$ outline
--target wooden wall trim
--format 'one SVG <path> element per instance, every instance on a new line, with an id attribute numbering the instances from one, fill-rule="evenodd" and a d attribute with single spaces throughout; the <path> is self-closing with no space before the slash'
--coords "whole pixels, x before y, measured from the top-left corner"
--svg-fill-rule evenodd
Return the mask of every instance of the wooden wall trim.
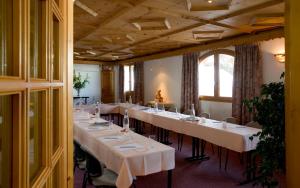
<path id="1" fill-rule="evenodd" d="M 285 109 L 286 123 L 285 127 L 286 139 L 286 173 L 287 187 L 291 188 L 295 188 L 300 187 L 299 175 L 300 173 L 300 148 L 298 144 L 300 135 L 300 93 L 300 89 L 299 85 L 300 79 L 300 61 L 299 57 L 300 41 L 300 35 L 299 37 L 300 29 L 299 19 L 300 15 L 300 0 L 287 0 L 286 3 L 286 18 L 285 18 L 287 27 L 286 28 L 286 39 L 285 41 L 286 51 L 285 90 L 285 99 L 286 103 Z"/>
<path id="2" fill-rule="evenodd" d="M 250 34 L 246 34 L 234 37 L 227 38 L 220 40 L 219 40 L 212 42 L 208 42 L 203 44 L 182 48 L 177 49 L 148 55 L 134 58 L 121 61 L 118 61 L 119 64 L 127 64 L 132 62 L 136 62 L 150 60 L 162 58 L 166 57 L 179 55 L 183 54 L 187 52 L 192 52 L 217 49 L 226 47 L 234 45 L 237 45 L 250 43 L 277 38 L 284 37 L 284 30 L 283 28 L 279 28 L 273 30 L 265 31 L 258 33 Z"/>

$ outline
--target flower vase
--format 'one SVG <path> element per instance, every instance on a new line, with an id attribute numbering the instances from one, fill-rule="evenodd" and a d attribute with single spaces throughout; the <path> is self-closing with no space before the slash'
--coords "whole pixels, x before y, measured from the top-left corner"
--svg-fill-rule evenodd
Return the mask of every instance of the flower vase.
<path id="1" fill-rule="evenodd" d="M 80 89 L 76 89 L 77 93 L 78 98 L 80 95 Z"/>

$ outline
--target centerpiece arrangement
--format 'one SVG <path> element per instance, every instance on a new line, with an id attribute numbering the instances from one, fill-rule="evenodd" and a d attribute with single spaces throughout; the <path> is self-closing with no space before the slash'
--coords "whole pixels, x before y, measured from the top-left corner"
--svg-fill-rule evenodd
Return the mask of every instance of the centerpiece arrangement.
<path id="1" fill-rule="evenodd" d="M 87 84 L 89 83 L 88 78 L 89 78 L 88 75 L 89 74 L 87 74 L 85 79 L 84 80 L 79 72 L 77 76 L 74 70 L 73 77 L 73 87 L 77 92 L 77 96 L 80 96 L 80 90 L 86 87 Z"/>

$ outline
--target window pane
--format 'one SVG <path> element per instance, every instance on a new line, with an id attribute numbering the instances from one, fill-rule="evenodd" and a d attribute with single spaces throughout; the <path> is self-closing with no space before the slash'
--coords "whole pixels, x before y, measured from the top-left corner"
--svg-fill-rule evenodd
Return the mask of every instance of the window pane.
<path id="1" fill-rule="evenodd" d="M 13 15 L 12 14 L 12 1 L 4 0 L 0 0 L 0 76 L 16 76 L 13 73 L 12 51 L 12 22 Z"/>
<path id="2" fill-rule="evenodd" d="M 52 42 L 53 42 L 52 62 L 53 78 L 55 80 L 59 80 L 59 69 L 60 61 L 59 44 L 59 22 L 55 15 L 53 15 L 53 38 Z"/>
<path id="3" fill-rule="evenodd" d="M 130 88 L 132 92 L 134 89 L 134 65 L 132 65 L 131 68 L 131 88 Z"/>
<path id="4" fill-rule="evenodd" d="M 43 160 L 43 150 L 42 152 L 43 138 L 42 134 L 45 126 L 45 95 L 45 91 L 35 91 L 30 93 L 30 108 L 29 112 L 30 124 L 30 130 L 29 151 L 29 166 L 30 178 L 30 182 L 33 183 L 34 178 L 38 175 L 42 167 L 43 163 L 42 158 Z"/>
<path id="5" fill-rule="evenodd" d="M 124 66 L 124 92 L 126 92 L 130 90 L 130 84 L 129 86 L 130 82 L 129 77 L 130 75 L 129 70 L 130 72 L 129 67 L 130 66 Z"/>
<path id="6" fill-rule="evenodd" d="M 12 116 L 13 112 L 12 107 L 12 96 L 0 96 L 0 187 L 11 187 L 12 179 L 12 144 L 13 136 L 12 131 L 13 125 Z"/>
<path id="7" fill-rule="evenodd" d="M 30 76 L 33 78 L 43 78 L 44 76 L 43 72 L 42 51 L 42 35 L 43 31 L 42 26 L 43 20 L 42 22 L 43 15 L 42 13 L 43 5 L 41 0 L 30 0 Z"/>
<path id="8" fill-rule="evenodd" d="M 222 97 L 232 97 L 232 93 L 233 77 L 234 61 L 234 57 L 230 55 L 222 54 L 220 54 L 219 57 L 219 74 L 220 92 L 219 90 L 221 98 Z"/>
<path id="9" fill-rule="evenodd" d="M 215 85 L 214 76 L 214 57 L 215 56 L 211 55 L 200 62 L 198 69 L 199 75 L 199 95 L 202 96 L 214 96 L 214 83 Z"/>
<path id="10" fill-rule="evenodd" d="M 53 116 L 52 123 L 53 145 L 53 155 L 57 148 L 58 148 L 60 143 L 59 142 L 60 129 L 59 112 L 59 105 L 60 107 L 59 100 L 60 96 L 59 91 L 60 93 L 59 89 L 54 89 L 53 92 L 53 105 L 52 112 Z"/>

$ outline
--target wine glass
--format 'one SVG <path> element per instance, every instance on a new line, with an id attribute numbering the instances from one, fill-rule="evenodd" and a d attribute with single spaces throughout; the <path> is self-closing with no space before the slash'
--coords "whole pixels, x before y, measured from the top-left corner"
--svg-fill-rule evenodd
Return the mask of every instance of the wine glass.
<path id="1" fill-rule="evenodd" d="M 156 139 L 156 135 L 149 135 L 148 137 L 149 145 L 149 149 L 154 149 L 154 145 L 153 144 Z"/>

